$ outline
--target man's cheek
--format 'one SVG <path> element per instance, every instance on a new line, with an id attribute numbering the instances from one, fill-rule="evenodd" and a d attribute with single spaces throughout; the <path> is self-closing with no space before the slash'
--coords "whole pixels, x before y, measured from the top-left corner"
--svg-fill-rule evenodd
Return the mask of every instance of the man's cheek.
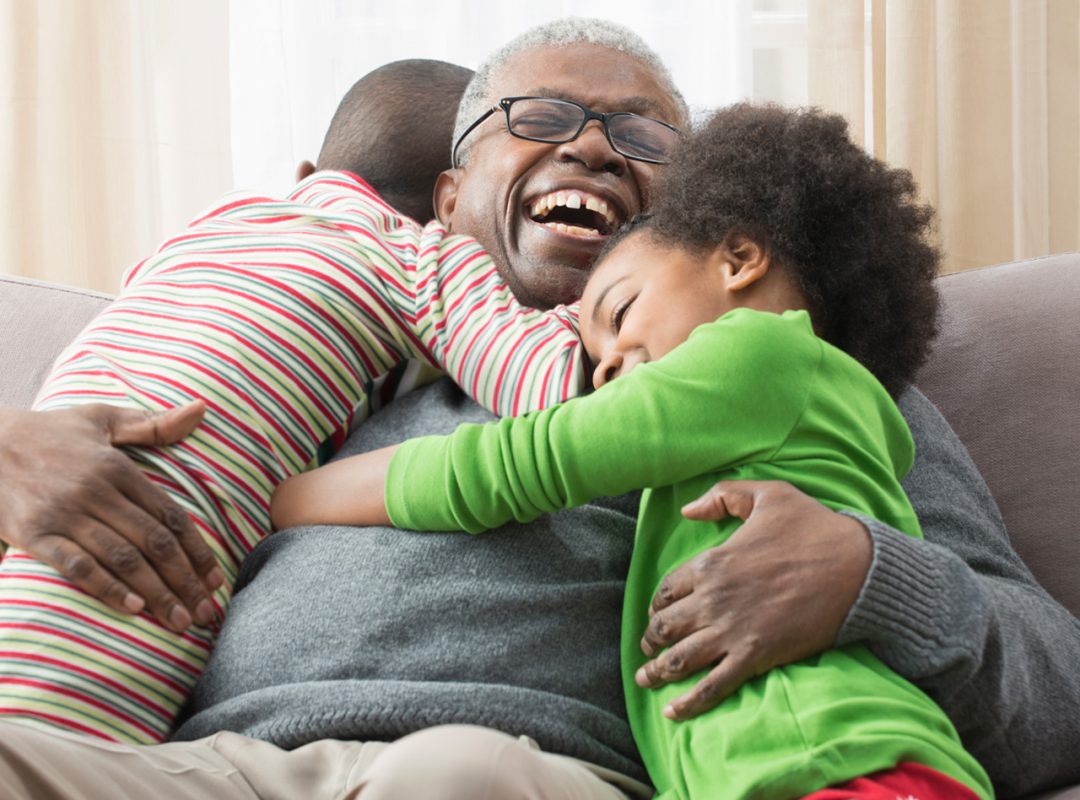
<path id="1" fill-rule="evenodd" d="M 636 182 L 640 200 L 639 212 L 647 210 L 651 205 L 654 182 L 658 176 L 658 172 L 662 167 L 658 165 L 650 165 L 635 161 L 631 169 Z"/>

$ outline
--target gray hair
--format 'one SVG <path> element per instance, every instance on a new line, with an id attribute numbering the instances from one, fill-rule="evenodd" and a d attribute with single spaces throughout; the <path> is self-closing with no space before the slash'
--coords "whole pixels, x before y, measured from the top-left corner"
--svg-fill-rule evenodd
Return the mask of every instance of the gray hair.
<path id="1" fill-rule="evenodd" d="M 524 51 L 542 47 L 562 47 L 582 43 L 594 44 L 622 52 L 640 60 L 653 70 L 674 101 L 683 120 L 688 118 L 688 107 L 682 95 L 674 84 L 669 71 L 656 52 L 637 34 L 628 28 L 608 20 L 576 17 L 565 17 L 533 28 L 519 35 L 490 56 L 480 65 L 466 88 L 459 104 L 451 147 L 472 123 L 493 105 L 495 98 L 491 97 L 493 79 L 505 64 Z M 458 163 L 464 163 L 471 143 L 467 140 L 458 152 Z"/>

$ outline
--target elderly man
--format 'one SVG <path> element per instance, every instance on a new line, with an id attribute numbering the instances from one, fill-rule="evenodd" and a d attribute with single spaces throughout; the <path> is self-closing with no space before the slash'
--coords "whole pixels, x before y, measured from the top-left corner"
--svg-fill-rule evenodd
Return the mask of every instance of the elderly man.
<path id="1" fill-rule="evenodd" d="M 637 499 L 624 496 L 534 522 L 527 537 L 509 529 L 478 544 L 458 536 L 411 536 L 385 529 L 297 529 L 273 535 L 249 556 L 215 654 L 172 744 L 126 748 L 5 724 L 0 735 L 0 783 L 12 797 L 82 797 L 649 797 L 626 719 L 618 670 L 618 620 Z M 1080 634 L 1074 620 L 1039 588 L 1011 549 L 988 492 L 947 425 L 921 395 L 911 390 L 901 401 L 920 453 L 905 485 L 920 516 L 927 541 L 913 540 L 870 520 L 835 514 L 788 487 L 761 483 L 720 487 L 751 519 L 731 541 L 673 573 L 654 601 L 655 617 L 642 648 L 656 656 L 640 679 L 652 685 L 704 670 L 700 688 L 679 710 L 683 717 L 701 712 L 751 675 L 843 642 L 865 640 L 887 664 L 925 689 L 952 717 L 971 751 L 988 767 L 1003 795 L 1076 777 L 1066 745 L 1078 738 L 1080 700 L 1072 666 L 1080 662 Z M 684 125 L 685 108 L 663 67 L 639 40 L 616 26 L 574 20 L 530 31 L 482 65 L 463 99 L 454 142 L 457 162 L 436 184 L 436 213 L 450 230 L 475 236 L 493 256 L 519 299 L 542 307 L 575 299 L 608 231 L 647 206 L 650 182 L 665 154 L 640 151 L 625 125 Z M 489 418 L 445 380 L 404 397 L 369 420 L 345 447 L 351 453 Z M 110 431 L 159 443 L 177 425 L 171 417 L 141 425 L 122 414 L 78 418 L 71 413 L 5 440 L 5 452 L 41 446 L 55 430 L 80 431 L 78 460 L 105 458 Z M 33 530 L 32 508 L 56 501 L 108 523 L 128 513 L 76 494 L 53 499 L 48 487 L 9 487 L 1 498 L 9 510 L 4 532 Z M 160 571 L 159 613 L 180 602 L 195 610 L 204 593 L 182 555 Z M 522 97 L 544 97 L 557 124 L 549 135 L 524 137 L 513 112 Z M 130 488 L 119 492 L 161 521 L 184 527 L 159 498 Z M 87 467 L 68 458 L 47 466 L 56 475 Z M 163 559 L 148 547 L 138 583 Z M 192 561 L 200 562 L 198 545 L 184 541 Z"/>

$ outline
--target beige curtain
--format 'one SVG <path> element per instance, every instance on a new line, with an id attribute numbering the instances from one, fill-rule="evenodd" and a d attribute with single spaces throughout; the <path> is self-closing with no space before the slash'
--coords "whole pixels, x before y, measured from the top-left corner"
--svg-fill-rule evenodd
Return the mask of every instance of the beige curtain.
<path id="1" fill-rule="evenodd" d="M 229 188 L 231 177 L 229 149 L 228 4 L 223 0 L 0 0 L 0 227 L 0 272 L 115 292 L 123 271 L 167 236 L 182 228 L 202 207 Z"/>
<path id="2" fill-rule="evenodd" d="M 859 0 L 809 0 L 809 102 L 846 114 L 855 134 L 880 157 L 912 170 L 926 199 L 938 207 L 941 238 L 949 271 L 1080 249 L 1080 4 L 1074 0 Z"/>

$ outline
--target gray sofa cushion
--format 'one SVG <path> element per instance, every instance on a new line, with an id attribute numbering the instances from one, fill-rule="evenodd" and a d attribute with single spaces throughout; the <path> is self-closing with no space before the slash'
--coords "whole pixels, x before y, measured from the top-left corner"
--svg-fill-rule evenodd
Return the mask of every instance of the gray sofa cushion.
<path id="1" fill-rule="evenodd" d="M 29 406 L 38 388 L 58 354 L 109 301 L 109 297 L 99 293 L 9 276 L 0 276 L 0 405 Z"/>
<path id="2" fill-rule="evenodd" d="M 941 410 L 970 451 L 998 503 L 1015 547 L 1041 582 L 1062 603 L 1080 617 L 1080 345 L 1080 254 L 1068 254 L 954 274 L 940 279 L 945 305 L 944 322 L 931 359 L 918 378 L 918 385 Z"/>

